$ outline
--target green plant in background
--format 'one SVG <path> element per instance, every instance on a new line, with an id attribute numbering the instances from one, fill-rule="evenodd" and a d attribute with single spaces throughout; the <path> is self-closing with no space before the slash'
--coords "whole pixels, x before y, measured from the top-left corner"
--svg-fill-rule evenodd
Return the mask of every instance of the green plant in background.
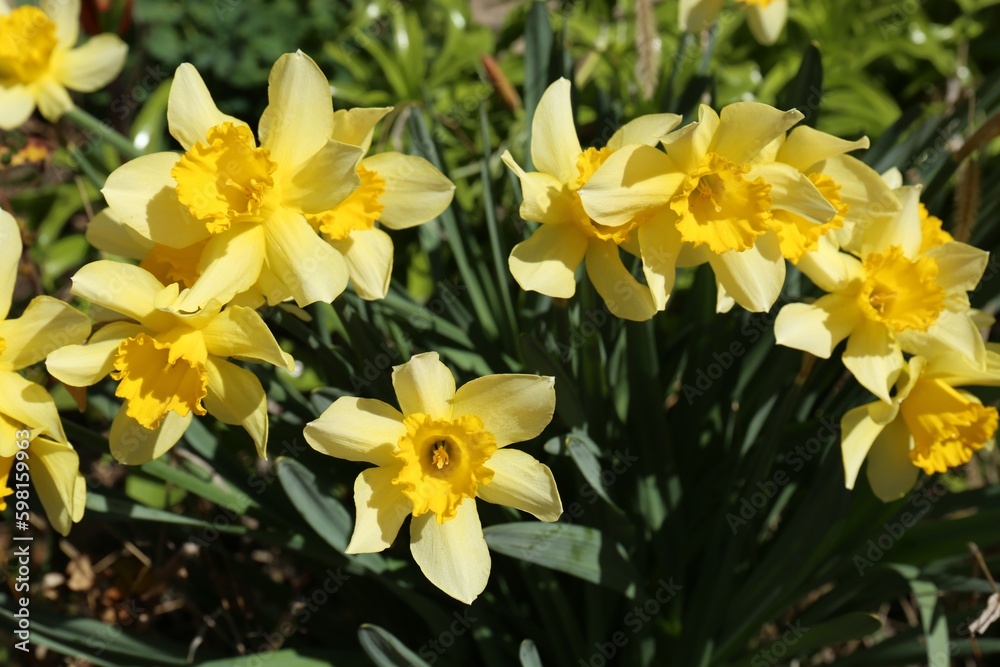
<path id="1" fill-rule="evenodd" d="M 105 435 L 118 408 L 111 382 L 88 391 L 84 414 L 73 414 L 82 396 L 48 382 L 87 475 L 87 515 L 64 542 L 37 540 L 31 641 L 48 648 L 51 665 L 70 655 L 97 665 L 511 665 L 766 665 L 787 663 L 856 665 L 961 664 L 1000 652 L 994 629 L 970 643 L 969 628 L 993 590 L 982 568 L 998 570 L 1000 502 L 995 451 L 984 451 L 968 468 L 923 480 L 904 498 L 885 505 L 864 484 L 846 491 L 840 449 L 840 416 L 871 400 L 840 364 L 774 345 L 773 322 L 782 303 L 822 296 L 792 267 L 774 310 L 716 314 L 717 285 L 709 267 L 681 268 L 666 311 L 643 323 L 615 319 L 586 279 L 570 301 L 517 290 L 506 256 L 533 231 L 516 213 L 524 193 L 499 161 L 504 149 L 527 157 L 531 122 L 544 90 L 561 75 L 571 80 L 582 145 L 600 148 L 621 123 L 644 113 L 676 113 L 692 119 L 701 100 L 718 109 L 748 93 L 762 101 L 807 111 L 806 122 L 841 136 L 871 135 L 872 149 L 857 156 L 880 173 L 896 166 L 955 237 L 995 254 L 1000 247 L 994 117 L 1000 106 L 1000 76 L 988 37 L 1000 22 L 991 3 L 863 3 L 848 17 L 831 1 L 792 6 L 785 34 L 772 48 L 758 46 L 734 9 L 724 9 L 716 31 L 681 36 L 671 3 L 573 3 L 551 13 L 541 2 L 520 4 L 490 31 L 458 3 L 362 5 L 347 12 L 321 3 L 149 4 L 134 16 L 139 34 L 178 34 L 132 56 L 134 62 L 195 62 L 225 112 L 253 117 L 265 104 L 255 92 L 278 54 L 309 48 L 330 76 L 336 105 L 396 106 L 374 135 L 373 154 L 392 148 L 423 157 L 457 184 L 456 202 L 424 227 L 396 232 L 393 280 L 385 300 L 368 302 L 349 291 L 332 303 L 261 311 L 296 369 L 258 372 L 268 398 L 270 462 L 256 461 L 242 428 L 195 419 L 171 454 L 125 470 L 110 458 Z M 394 402 L 391 368 L 426 350 L 436 350 L 461 383 L 478 376 L 520 372 L 555 377 L 555 418 L 524 450 L 553 470 L 565 513 L 555 524 L 524 521 L 512 509 L 480 503 L 485 539 L 494 555 L 489 585 L 470 608 L 450 600 L 424 579 L 401 539 L 379 554 L 351 555 L 352 491 L 361 467 L 312 452 L 302 429 L 345 395 Z M 59 290 L 81 265 L 99 256 L 83 238 L 83 223 L 103 205 L 97 190 L 121 161 L 108 132 L 77 114 L 55 128 L 34 124 L 5 135 L 4 193 L 22 220 L 30 249 L 22 270 L 34 292 Z M 138 148 L 116 140 L 121 157 L 171 146 L 163 124 L 167 93 L 155 93 L 120 119 L 111 105 L 121 92 L 88 108 L 150 143 Z M 993 259 L 970 297 L 973 307 L 995 313 L 1000 287 Z M 651 51 L 639 18 L 651 10 L 660 47 Z M 14 599 L 4 590 L 0 615 L 12 630 Z M 658 75 L 651 87 L 638 60 L 652 58 Z M 983 404 L 996 405 L 1000 392 L 975 389 Z"/>

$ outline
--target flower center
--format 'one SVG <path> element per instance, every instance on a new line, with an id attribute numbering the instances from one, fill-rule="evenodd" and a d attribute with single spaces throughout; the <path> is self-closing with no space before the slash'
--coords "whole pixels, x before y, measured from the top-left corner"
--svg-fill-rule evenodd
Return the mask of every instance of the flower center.
<path id="1" fill-rule="evenodd" d="M 737 165 L 714 153 L 708 153 L 694 172 L 689 174 L 669 204 L 679 217 L 676 224 L 683 241 L 693 243 L 695 247 L 707 245 L 712 252 L 718 254 L 732 250 L 743 251 L 753 247 L 757 237 L 767 232 L 771 223 L 771 207 L 770 186 L 761 177 L 750 181 L 746 176 L 750 169 L 749 165 Z"/>
<path id="2" fill-rule="evenodd" d="M 782 255 L 795 264 L 807 253 L 817 248 L 819 238 L 825 233 L 842 227 L 849 207 L 840 194 L 840 186 L 830 177 L 821 173 L 807 175 L 827 201 L 837 210 L 835 216 L 827 222 L 819 224 L 785 210 L 772 210 L 774 230 L 778 233 Z"/>
<path id="3" fill-rule="evenodd" d="M 188 208 L 193 216 L 205 224 L 208 231 L 214 234 L 226 231 L 232 223 L 260 219 L 266 195 L 274 186 L 272 175 L 277 165 L 269 159 L 269 150 L 256 147 L 252 132 L 245 126 L 227 122 L 209 129 L 206 142 L 199 141 L 178 160 L 171 173 L 177 184 L 177 195 L 182 204 Z"/>
<path id="4" fill-rule="evenodd" d="M 200 275 L 199 264 L 202 252 L 209 240 L 206 239 L 191 246 L 179 249 L 157 244 L 140 263 L 141 267 L 149 272 L 165 285 L 179 283 L 184 288 L 191 288 Z"/>
<path id="5" fill-rule="evenodd" d="M 574 208 L 574 221 L 586 235 L 595 238 L 612 241 L 619 245 L 631 239 L 631 234 L 646 218 L 638 217 L 621 226 L 607 226 L 599 224 L 589 217 L 583 207 L 582 202 L 576 192 L 586 184 L 593 175 L 613 153 L 614 149 L 605 147 L 598 149 L 591 147 L 580 153 L 577 159 L 578 178 L 569 183 L 572 204 Z"/>
<path id="6" fill-rule="evenodd" d="M 42 77 L 48 68 L 52 54 L 57 44 L 55 25 L 41 9 L 33 6 L 23 6 L 15 9 L 5 16 L 0 16 L 0 80 L 12 80 L 17 83 L 30 83 Z"/>
<path id="7" fill-rule="evenodd" d="M 458 507 L 465 498 L 475 497 L 479 485 L 484 485 L 492 482 L 493 472 L 484 465 L 497 449 L 495 437 L 484 429 L 481 420 L 474 416 L 464 416 L 451 420 L 435 420 L 425 414 L 410 414 L 403 420 L 408 432 L 398 441 L 395 455 L 403 464 L 393 483 L 413 502 L 413 517 L 433 511 L 439 524 L 455 517 Z"/>
<path id="8" fill-rule="evenodd" d="M 859 296 L 861 310 L 871 320 L 883 323 L 898 332 L 911 329 L 925 331 L 936 321 L 945 304 L 945 291 L 937 284 L 938 266 L 932 258 L 923 256 L 914 261 L 904 256 L 901 247 L 891 245 L 885 252 L 869 254 L 864 261 L 865 278 Z"/>
<path id="9" fill-rule="evenodd" d="M 207 414 L 201 403 L 207 393 L 208 378 L 204 362 L 207 356 L 201 332 L 184 328 L 168 332 L 160 340 L 143 333 L 120 342 L 111 378 L 120 381 L 115 395 L 126 400 L 126 413 L 147 429 L 156 429 L 170 410 L 184 417 L 191 412 L 200 415 Z"/>
<path id="10" fill-rule="evenodd" d="M 942 229 L 942 220 L 935 216 L 930 215 L 923 203 L 919 203 L 918 208 L 922 237 L 920 252 L 922 254 L 931 248 L 955 241 L 953 236 Z"/>
<path id="11" fill-rule="evenodd" d="M 361 182 L 359 187 L 352 192 L 347 198 L 333 209 L 317 215 L 308 215 L 307 218 L 314 228 L 332 240 L 341 240 L 347 237 L 352 230 L 371 230 L 385 208 L 378 199 L 385 191 L 386 181 L 376 172 L 359 165 L 357 172 Z"/>
<path id="12" fill-rule="evenodd" d="M 913 438 L 913 444 L 909 454 L 914 465 L 921 468 L 928 474 L 939 472 L 967 463 L 975 452 L 994 437 L 998 423 L 998 413 L 995 407 L 986 407 L 944 382 L 936 379 L 919 379 L 900 407 L 902 416 Z"/>

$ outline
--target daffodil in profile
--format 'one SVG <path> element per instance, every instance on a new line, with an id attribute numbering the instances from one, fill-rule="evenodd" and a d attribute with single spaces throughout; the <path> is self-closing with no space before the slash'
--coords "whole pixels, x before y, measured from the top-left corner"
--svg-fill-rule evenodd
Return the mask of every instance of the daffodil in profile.
<path id="1" fill-rule="evenodd" d="M 859 256 L 837 251 L 832 245 L 823 244 L 798 266 L 826 294 L 812 303 L 797 303 L 784 306 L 775 321 L 776 342 L 828 359 L 841 340 L 848 339 L 842 361 L 862 385 L 886 403 L 891 401 L 890 390 L 904 368 L 903 352 L 932 356 L 943 350 L 954 350 L 980 367 L 985 361 L 985 347 L 966 293 L 976 287 L 986 267 L 989 253 L 959 242 L 947 242 L 925 249 L 919 214 L 919 189 L 910 187 L 896 191 L 903 208 L 894 219 L 869 226 L 859 240 Z"/>
<path id="2" fill-rule="evenodd" d="M 231 306 L 224 309 L 215 301 L 195 313 L 180 312 L 176 307 L 180 289 L 176 282 L 166 287 L 143 268 L 120 262 L 101 260 L 82 267 L 73 278 L 73 293 L 125 318 L 105 324 L 93 334 L 85 345 L 69 345 L 48 356 L 47 367 L 51 374 L 70 387 L 89 387 L 108 375 L 118 382 L 115 394 L 125 401 L 111 425 L 110 440 L 111 453 L 124 464 L 139 464 L 155 459 L 170 449 L 185 432 L 194 415 L 210 414 L 227 424 L 240 425 L 251 435 L 262 458 L 266 457 L 268 423 L 265 393 L 257 376 L 229 361 L 230 356 L 291 369 L 293 360 L 282 351 L 259 315 L 249 307 Z"/>
<path id="3" fill-rule="evenodd" d="M 293 297 L 300 307 L 317 301 L 330 302 L 345 289 L 349 274 L 346 260 L 316 233 L 304 216 L 325 212 L 343 201 L 360 184 L 356 171 L 363 150 L 331 139 L 334 114 L 328 81 L 313 61 L 301 52 L 281 56 L 269 74 L 268 103 L 258 126 L 259 145 L 247 124 L 219 111 L 196 69 L 187 63 L 177 68 L 168 103 L 169 131 L 185 150 L 183 154 L 166 152 L 143 156 L 124 165 L 110 174 L 103 192 L 113 212 L 121 221 L 158 246 L 196 256 L 197 278 L 173 306 L 179 311 L 194 312 L 211 302 L 228 303 L 234 296 L 255 287 L 272 305 Z"/>
<path id="4" fill-rule="evenodd" d="M 544 521 L 557 521 L 563 509 L 551 471 L 531 456 L 508 445 L 537 437 L 551 420 L 555 405 L 554 378 L 529 375 L 492 375 L 473 380 L 456 389 L 453 375 L 434 352 L 417 355 L 394 369 L 392 379 L 400 410 L 374 399 L 341 397 L 305 429 L 305 438 L 315 450 L 334 457 L 375 464 L 360 474 L 355 482 L 356 522 L 348 553 L 378 553 L 391 545 L 406 518 L 410 516 L 410 550 L 425 576 L 448 595 L 470 604 L 485 588 L 492 565 L 477 510 L 476 498 L 526 511 Z"/>
<path id="5" fill-rule="evenodd" d="M 650 147 L 680 122 L 680 117 L 673 114 L 647 115 L 631 121 L 612 135 L 604 147 L 582 149 L 575 130 L 568 79 L 560 79 L 549 86 L 541 98 L 532 121 L 531 157 L 537 171 L 525 172 L 506 151 L 502 159 L 519 177 L 524 197 L 519 212 L 524 219 L 541 223 L 529 239 L 515 246 L 509 258 L 509 268 L 522 289 L 539 292 L 552 297 L 570 298 L 576 291 L 575 270 L 585 260 L 588 276 L 610 311 L 616 316 L 631 320 L 646 320 L 665 306 L 665 298 L 656 298 L 663 290 L 638 282 L 625 267 L 619 249 L 642 258 L 648 281 L 650 268 L 646 264 L 650 257 L 644 250 L 649 242 L 646 218 L 642 215 L 616 221 L 612 224 L 599 224 L 583 208 L 579 195 L 599 166 L 614 155 L 641 147 L 656 152 Z M 682 178 L 680 174 L 663 174 L 654 180 L 663 190 L 676 189 Z"/>
<path id="6" fill-rule="evenodd" d="M 335 207 L 323 212 L 307 216 L 308 220 L 346 261 L 351 282 L 357 295 L 367 300 L 382 299 L 387 293 L 392 269 L 394 248 L 391 238 L 381 227 L 396 230 L 420 225 L 437 217 L 451 204 L 455 185 L 424 158 L 393 152 L 384 152 L 365 157 L 356 168 L 361 185 Z M 338 110 L 334 113 L 332 139 L 345 144 L 357 146 L 366 153 L 370 150 L 375 124 L 390 111 L 390 107 Z"/>
<path id="7" fill-rule="evenodd" d="M 788 11 L 787 0 L 736 0 L 737 4 L 745 10 L 747 22 L 751 32 L 756 40 L 763 45 L 769 46 L 775 43 L 785 26 Z M 716 22 L 723 10 L 724 0 L 680 0 L 678 4 L 678 19 L 682 30 L 690 32 L 700 32 L 708 29 Z"/>
<path id="8" fill-rule="evenodd" d="M 721 289 L 747 311 L 767 311 L 775 302 L 784 284 L 785 266 L 774 216 L 776 209 L 794 214 L 817 226 L 828 222 L 838 213 L 807 175 L 791 165 L 774 161 L 772 147 L 804 116 L 796 110 L 784 112 L 761 103 L 743 102 L 726 106 L 719 115 L 705 104 L 700 107 L 698 121 L 672 132 L 661 140 L 667 154 L 649 146 L 629 146 L 610 156 L 579 191 L 585 212 L 602 227 L 618 230 L 640 221 L 640 242 L 645 276 L 658 303 L 665 303 L 674 285 L 676 268 L 710 263 Z M 718 310 L 729 308 L 720 298 Z"/>
<path id="9" fill-rule="evenodd" d="M 992 442 L 998 425 L 998 412 L 995 407 L 983 405 L 976 396 L 957 387 L 972 385 L 1000 385 L 1000 355 L 989 350 L 986 365 L 980 369 L 959 353 L 945 352 L 929 360 L 920 356 L 912 357 L 904 367 L 896 383 L 896 392 L 889 402 L 877 401 L 851 410 L 842 418 L 842 452 L 847 488 L 854 488 L 862 463 L 867 460 L 867 476 L 874 494 L 887 503 L 900 498 L 914 486 L 921 471 L 927 474 L 941 473 L 967 463 L 977 451 Z"/>
<path id="10" fill-rule="evenodd" d="M 40 6 L 22 5 L 12 9 L 4 0 L 0 0 L 0 129 L 9 130 L 18 127 L 30 117 L 36 107 L 47 120 L 54 122 L 74 106 L 68 91 L 92 92 L 104 87 L 121 72 L 127 53 L 127 46 L 116 35 L 102 34 L 91 38 L 77 47 L 80 17 L 80 0 L 41 0 Z"/>
<path id="11" fill-rule="evenodd" d="M 68 534 L 72 524 L 83 516 L 86 499 L 86 484 L 79 470 L 79 457 L 67 439 L 55 403 L 44 387 L 26 379 L 18 371 L 41 361 L 57 348 L 84 340 L 90 334 L 90 321 L 86 316 L 62 301 L 46 296 L 35 297 L 19 317 L 8 319 L 22 248 L 20 232 L 16 222 L 6 211 L 0 211 L 0 397 L 0 492 L 0 511 L 13 499 L 15 482 L 31 481 L 34 491 L 54 529 L 62 535 Z M 26 474 L 18 470 L 19 465 L 26 465 Z M 27 448 L 21 448 L 18 443 L 26 441 Z"/>

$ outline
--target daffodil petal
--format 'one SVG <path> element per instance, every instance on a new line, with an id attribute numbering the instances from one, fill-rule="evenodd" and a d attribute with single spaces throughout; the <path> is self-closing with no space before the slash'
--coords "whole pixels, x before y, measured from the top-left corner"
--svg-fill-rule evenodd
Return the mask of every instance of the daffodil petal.
<path id="1" fill-rule="evenodd" d="M 900 332 L 897 336 L 900 343 L 906 351 L 931 356 L 930 352 L 936 350 L 952 350 L 964 356 L 981 367 L 985 362 L 986 349 L 980 332 L 968 311 L 958 312 L 946 309 L 940 313 L 934 324 L 925 333 L 913 330 Z"/>
<path id="2" fill-rule="evenodd" d="M 724 0 L 680 0 L 678 7 L 679 17 L 679 25 L 683 31 L 698 33 L 709 28 L 718 18 L 722 10 Z"/>
<path id="3" fill-rule="evenodd" d="M 861 228 L 861 232 L 883 220 L 890 220 L 901 211 L 901 204 L 894 192 L 876 172 L 859 160 L 849 155 L 840 155 L 831 157 L 814 166 L 814 170 L 827 175 L 835 181 L 840 188 L 839 193 L 844 202 L 848 205 L 847 220 L 852 221 Z"/>
<path id="4" fill-rule="evenodd" d="M 634 321 L 644 321 L 650 319 L 657 311 L 650 289 L 637 281 L 625 267 L 622 262 L 618 246 L 609 241 L 590 240 L 585 258 L 588 275 L 596 290 L 600 294 L 609 310 L 617 317 Z"/>
<path id="5" fill-rule="evenodd" d="M 614 152 L 598 169 L 579 192 L 584 209 L 591 218 L 600 224 L 610 226 L 618 226 L 633 220 L 636 216 L 667 205 L 684 179 L 684 175 L 673 168 L 673 163 L 662 151 L 649 146 L 634 144 Z"/>
<path id="6" fill-rule="evenodd" d="M 116 214 L 109 208 L 105 208 L 94 216 L 87 225 L 85 236 L 89 244 L 105 253 L 140 260 L 144 258 L 155 246 L 154 242 L 142 236 L 132 228 L 124 224 Z"/>
<path id="7" fill-rule="evenodd" d="M 538 436 L 551 421 L 555 408 L 556 396 L 553 377 L 522 374 L 496 374 L 475 379 L 461 386 L 455 394 L 452 409 L 453 419 L 465 415 L 474 415 L 483 422 L 483 428 L 495 437 L 497 446 L 502 448 L 512 443 L 528 441 Z"/>
<path id="8" fill-rule="evenodd" d="M 35 89 L 36 100 L 39 112 L 48 121 L 55 122 L 64 114 L 75 107 L 67 90 L 64 86 L 53 79 L 47 79 L 36 84 Z"/>
<path id="9" fill-rule="evenodd" d="M 504 449 L 494 453 L 486 463 L 486 467 L 494 471 L 493 479 L 489 484 L 481 485 L 476 494 L 485 501 L 518 509 L 530 513 L 540 520 L 550 522 L 557 521 L 561 515 L 563 510 L 558 490 L 550 469 L 525 452 L 513 449 Z"/>
<path id="10" fill-rule="evenodd" d="M 582 149 L 576 133 L 571 101 L 571 84 L 566 78 L 560 78 L 549 86 L 540 99 L 532 119 L 531 151 L 532 161 L 536 170 L 551 175 L 564 184 L 575 179 L 578 175 L 577 161 Z"/>
<path id="11" fill-rule="evenodd" d="M 66 439 L 56 406 L 52 398 L 43 387 L 24 378 L 15 372 L 7 370 L 0 370 L 0 396 L 3 396 L 3 403 L 0 409 L 7 416 L 31 429 L 38 429 L 58 440 Z"/>
<path id="12" fill-rule="evenodd" d="M 262 225 L 252 224 L 238 226 L 212 236 L 201 252 L 199 263 L 201 274 L 192 286 L 184 291 L 173 305 L 176 310 L 182 312 L 195 312 L 214 300 L 226 304 L 236 295 L 248 289 L 257 282 L 265 255 L 265 233 Z"/>
<path id="13" fill-rule="evenodd" d="M 13 130 L 21 126 L 31 117 L 36 105 L 34 96 L 29 88 L 21 84 L 0 85 L 0 129 L 7 131 Z"/>
<path id="14" fill-rule="evenodd" d="M 576 284 L 575 273 L 587 250 L 587 238 L 574 225 L 543 224 L 534 231 L 530 238 L 516 245 L 513 249 L 508 261 L 509 269 L 521 288 L 527 291 L 535 291 L 552 297 L 569 298 L 575 293 Z"/>
<path id="15" fill-rule="evenodd" d="M 256 375 L 225 360 L 209 356 L 205 364 L 208 377 L 207 395 L 204 400 L 204 405 L 209 413 L 226 424 L 241 425 L 253 439 L 259 458 L 267 459 L 268 419 L 266 396 L 263 388 Z"/>
<path id="16" fill-rule="evenodd" d="M 415 561 L 429 581 L 450 596 L 470 605 L 486 587 L 491 567 L 489 551 L 484 538 L 475 500 L 467 497 L 458 508 L 456 517 L 438 525 L 432 512 L 411 520 L 411 552 Z"/>
<path id="17" fill-rule="evenodd" d="M 68 49 L 73 47 L 78 40 L 81 11 L 81 0 L 40 0 L 39 4 L 41 9 L 56 26 L 56 37 L 59 44 Z"/>
<path id="18" fill-rule="evenodd" d="M 48 296 L 38 296 L 33 299 L 20 317 L 0 322 L 0 336 L 6 343 L 6 349 L 0 352 L 0 367 L 12 370 L 17 370 L 41 361 L 53 351 L 66 345 L 79 343 L 90 335 L 90 321 L 88 317 L 65 302 Z"/>
<path id="19" fill-rule="evenodd" d="M 170 89 L 167 112 L 168 124 L 170 133 L 186 151 L 196 143 L 206 141 L 209 129 L 227 122 L 246 127 L 245 122 L 221 112 L 216 105 L 200 74 L 194 66 L 189 63 L 183 63 L 177 67 Z"/>
<path id="20" fill-rule="evenodd" d="M 964 243 L 956 242 L 950 242 L 929 249 L 925 254 L 936 262 L 938 266 L 938 274 L 936 281 L 939 286 L 946 290 L 972 291 L 976 288 L 986 269 L 989 261 L 989 253 Z"/>
<path id="21" fill-rule="evenodd" d="M 757 238 L 755 245 L 743 252 L 731 251 L 718 255 L 710 254 L 709 261 L 718 280 L 739 305 L 752 312 L 766 312 L 772 307 L 780 294 L 784 282 L 785 266 L 777 236 L 772 230 Z"/>
<path id="22" fill-rule="evenodd" d="M 190 424 L 194 414 L 190 412 L 185 416 L 181 416 L 175 412 L 169 410 L 158 429 L 147 429 L 127 414 L 124 405 L 119 411 L 112 423 L 109 436 L 110 451 L 116 460 L 127 465 L 139 465 L 157 459 L 172 448 L 180 439 Z"/>
<path id="23" fill-rule="evenodd" d="M 403 424 L 403 415 L 397 410 L 384 402 L 373 399 L 350 397 L 341 397 L 328 407 L 319 418 L 305 425 L 304 437 L 310 446 L 321 453 L 340 459 L 372 463 L 381 466 L 392 466 L 396 461 L 393 452 L 400 438 L 406 434 L 406 428 Z"/>
<path id="24" fill-rule="evenodd" d="M 774 0 L 765 6 L 751 5 L 747 7 L 747 21 L 751 32 L 759 43 L 766 46 L 773 45 L 778 39 L 787 20 L 787 0 Z"/>
<path id="25" fill-rule="evenodd" d="M 649 114 L 638 117 L 620 127 L 607 142 L 607 147 L 616 150 L 620 149 L 631 144 L 643 144 L 649 146 L 654 146 L 667 134 L 679 125 L 682 119 L 680 115 L 668 113 Z"/>
<path id="26" fill-rule="evenodd" d="M 906 495 L 916 484 L 920 471 L 912 462 L 909 455 L 911 437 L 902 418 L 897 418 L 886 427 L 875 440 L 868 455 L 867 477 L 874 494 L 885 502 L 892 502 Z"/>
<path id="27" fill-rule="evenodd" d="M 139 157 L 124 164 L 109 175 L 102 192 L 114 212 L 123 222 L 147 239 L 174 248 L 186 248 L 207 238 L 209 233 L 205 225 L 194 219 L 187 208 L 180 203 L 171 171 L 179 158 L 175 153 L 163 152 Z"/>
<path id="28" fill-rule="evenodd" d="M 235 357 L 257 360 L 290 370 L 295 366 L 290 356 L 282 350 L 259 314 L 253 308 L 230 305 L 209 322 L 201 331 L 208 354 L 220 357 Z"/>
<path id="29" fill-rule="evenodd" d="M 661 142 L 667 150 L 669 156 L 677 166 L 676 170 L 685 173 L 690 173 L 696 170 L 704 157 L 711 148 L 720 125 L 720 116 L 709 106 L 702 103 L 699 107 L 699 118 L 697 122 L 691 123 L 668 134 Z"/>
<path id="30" fill-rule="evenodd" d="M 842 359 L 843 363 L 861 384 L 883 401 L 890 402 L 890 389 L 895 383 L 904 365 L 903 357 L 898 343 L 892 339 L 884 324 L 864 321 L 852 332 Z"/>
<path id="31" fill-rule="evenodd" d="M 78 472 L 75 478 L 74 489 L 73 509 L 71 518 L 73 523 L 78 523 L 82 518 L 85 511 L 87 496 L 87 482 L 83 475 Z"/>
<path id="32" fill-rule="evenodd" d="M 397 468 L 378 467 L 365 470 L 355 479 L 354 494 L 356 510 L 356 519 L 353 534 L 346 550 L 347 554 L 374 553 L 380 552 L 389 547 L 395 539 L 404 521 L 412 512 L 412 503 L 392 482 L 398 472 Z"/>
<path id="33" fill-rule="evenodd" d="M 69 533 L 74 517 L 75 489 L 79 472 L 79 457 L 71 446 L 41 437 L 35 437 L 30 444 L 31 460 L 29 464 L 32 484 L 52 527 L 63 536 Z"/>
<path id="34" fill-rule="evenodd" d="M 122 340 L 134 336 L 143 331 L 141 325 L 125 322 L 114 322 L 104 326 L 95 333 L 86 345 L 69 345 L 58 349 L 49 354 L 46 360 L 46 368 L 50 374 L 64 384 L 74 387 L 86 387 L 97 383 L 113 370 L 118 348 Z"/>
<path id="35" fill-rule="evenodd" d="M 841 447 L 845 476 L 845 488 L 853 489 L 862 465 L 876 439 L 882 432 L 886 425 L 875 422 L 869 414 L 870 405 L 864 405 L 848 411 L 843 417 L 841 421 L 842 442 Z"/>
<path id="36" fill-rule="evenodd" d="M 348 268 L 343 256 L 322 239 L 301 215 L 286 211 L 281 216 L 276 216 L 264 226 L 267 243 L 267 263 L 275 278 L 283 284 L 300 307 L 317 302 L 330 303 L 345 290 L 349 276 Z M 271 294 L 266 294 L 270 303 L 284 299 L 273 299 Z"/>
<path id="37" fill-rule="evenodd" d="M 384 298 L 388 291 L 392 271 L 394 250 L 391 238 L 380 229 L 353 230 L 346 238 L 334 243 L 334 247 L 342 253 L 347 263 L 350 279 L 355 291 L 362 299 L 375 300 Z"/>
<path id="38" fill-rule="evenodd" d="M 523 219 L 548 224 L 556 224 L 571 223 L 578 214 L 578 210 L 574 208 L 572 196 L 556 178 L 548 174 L 540 172 L 525 172 L 514 160 L 510 153 L 505 151 L 501 157 L 505 164 L 514 171 L 520 181 L 523 199 L 518 213 Z"/>
<path id="39" fill-rule="evenodd" d="M 18 272 L 18 268 L 23 250 L 20 229 L 15 219 L 6 211 L 0 210 L 0 318 L 6 318 L 9 312 Z M 2 100 L 0 100 L 0 108 L 2 108 Z"/>
<path id="40" fill-rule="evenodd" d="M 677 261 L 682 247 L 682 239 L 667 211 L 663 215 L 654 218 L 639 226 L 638 237 L 644 273 L 655 307 L 659 311 L 665 308 L 675 283 Z"/>
<path id="41" fill-rule="evenodd" d="M 770 194 L 772 201 L 772 208 L 788 211 L 817 223 L 826 223 L 838 213 L 805 174 L 785 164 L 774 162 L 755 166 L 747 176 L 752 179 L 762 177 L 771 187 Z"/>
<path id="42" fill-rule="evenodd" d="M 915 258 L 919 252 L 922 242 L 922 230 L 918 212 L 920 188 L 913 186 L 900 188 L 894 191 L 900 205 L 900 211 L 895 217 L 883 224 L 870 224 L 863 232 L 861 239 L 861 255 L 865 256 L 869 254 L 882 252 L 891 246 L 899 246 L 907 258 Z"/>
<path id="43" fill-rule="evenodd" d="M 170 316 L 156 309 L 154 305 L 157 295 L 165 288 L 154 276 L 138 266 L 107 260 L 99 260 L 83 266 L 72 278 L 72 293 L 93 303 L 131 318 L 155 330 L 163 329 L 169 322 Z"/>
<path id="44" fill-rule="evenodd" d="M 392 380 L 394 388 L 402 413 L 406 415 L 418 413 L 427 415 L 434 419 L 450 419 L 452 415 L 452 407 L 456 392 L 454 376 L 448 367 L 441 361 L 437 352 L 428 352 L 413 356 L 409 361 L 401 365 L 393 367 Z"/>
<path id="45" fill-rule="evenodd" d="M 720 122 L 713 146 L 712 151 L 737 164 L 743 164 L 751 161 L 766 146 L 805 117 L 797 110 L 783 111 L 759 102 L 738 102 L 725 106 L 720 113 Z"/>
<path id="46" fill-rule="evenodd" d="M 855 141 L 848 141 L 805 125 L 799 125 L 789 132 L 776 157 L 777 161 L 785 163 L 802 172 L 810 171 L 811 167 L 832 157 L 842 155 L 851 151 L 868 148 L 870 144 L 867 136 Z"/>
<path id="47" fill-rule="evenodd" d="M 297 211 L 310 214 L 318 214 L 334 208 L 350 195 L 361 183 L 356 170 L 364 152 L 356 146 L 331 140 L 323 145 L 316 154 L 304 161 L 299 169 L 283 180 L 281 185 L 284 204 Z"/>
<path id="48" fill-rule="evenodd" d="M 56 76 L 68 89 L 83 92 L 91 92 L 101 89 L 118 76 L 122 69 L 128 52 L 128 47 L 116 34 L 104 33 L 90 38 L 82 45 L 72 50 L 64 56 L 57 71 Z"/>
<path id="49" fill-rule="evenodd" d="M 363 160 L 364 167 L 377 173 L 386 182 L 385 190 L 378 198 L 384 208 L 379 219 L 382 224 L 391 229 L 403 229 L 425 223 L 437 217 L 452 203 L 455 185 L 429 162 L 421 157 L 392 152 L 387 152 L 368 157 Z"/>
<path id="50" fill-rule="evenodd" d="M 861 316 L 857 308 L 854 296 L 836 293 L 825 295 L 812 304 L 798 303 L 788 304 L 783 307 L 775 320 L 774 329 L 777 344 L 808 352 L 818 357 L 826 359 L 830 357 L 834 348 L 843 340 L 849 336 L 858 323 Z"/>
<path id="51" fill-rule="evenodd" d="M 291 54 L 285 54 L 280 57 L 271 70 L 268 80 L 268 96 L 269 104 L 261 116 L 259 130 L 261 145 L 270 151 L 270 158 L 283 169 L 295 170 L 324 146 L 333 131 L 333 111 L 331 91 L 328 80 L 313 60 L 301 51 Z"/>
<path id="52" fill-rule="evenodd" d="M 391 111 L 394 107 L 364 108 L 359 107 L 346 110 L 342 109 L 335 110 L 333 118 L 332 138 L 338 141 L 360 147 L 362 151 L 367 152 L 371 143 L 375 125 Z"/>

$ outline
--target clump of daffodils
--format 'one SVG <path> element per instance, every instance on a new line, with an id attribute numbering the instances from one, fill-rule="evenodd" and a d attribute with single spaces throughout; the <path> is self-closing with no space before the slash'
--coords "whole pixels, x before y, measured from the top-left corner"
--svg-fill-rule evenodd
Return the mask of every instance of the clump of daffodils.
<path id="1" fill-rule="evenodd" d="M 391 545 L 406 518 L 410 517 L 410 546 L 414 559 L 428 579 L 446 593 L 469 604 L 485 589 L 490 571 L 490 558 L 476 506 L 476 498 L 526 511 L 544 521 L 556 521 L 562 513 L 561 500 L 550 470 L 531 456 L 508 445 L 536 438 L 551 421 L 555 405 L 554 378 L 529 375 L 492 375 L 473 380 L 456 389 L 455 378 L 435 353 L 424 353 L 393 369 L 392 378 L 399 409 L 377 400 L 341 397 L 304 430 L 307 442 L 319 452 L 342 459 L 373 464 L 356 478 L 354 494 L 358 517 L 347 553 L 378 553 Z"/>

